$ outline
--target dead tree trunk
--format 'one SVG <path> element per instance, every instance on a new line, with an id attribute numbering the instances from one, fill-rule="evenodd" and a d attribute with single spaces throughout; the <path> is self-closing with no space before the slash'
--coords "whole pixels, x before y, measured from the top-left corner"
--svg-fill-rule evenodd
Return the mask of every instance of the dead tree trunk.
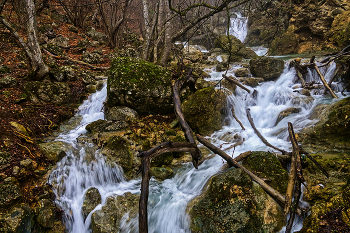
<path id="1" fill-rule="evenodd" d="M 243 85 L 233 78 L 227 76 L 223 74 L 222 76 L 231 83 L 232 83 L 240 87 L 249 93 L 250 93 L 250 90 L 247 88 L 243 86 Z"/>
<path id="2" fill-rule="evenodd" d="M 338 97 L 329 86 L 323 76 L 318 67 L 315 63 L 313 63 L 314 67 L 320 78 L 322 82 L 325 87 L 330 93 L 332 97 L 338 99 Z"/>
<path id="3" fill-rule="evenodd" d="M 171 152 L 189 152 L 194 153 L 198 149 L 196 144 L 191 143 L 179 142 L 167 142 L 162 144 L 147 151 L 141 152 L 137 156 L 142 158 L 141 167 L 142 172 L 141 193 L 139 203 L 139 233 L 148 233 L 148 216 L 147 207 L 149 192 L 149 181 L 151 177 L 151 160 L 164 153 Z"/>

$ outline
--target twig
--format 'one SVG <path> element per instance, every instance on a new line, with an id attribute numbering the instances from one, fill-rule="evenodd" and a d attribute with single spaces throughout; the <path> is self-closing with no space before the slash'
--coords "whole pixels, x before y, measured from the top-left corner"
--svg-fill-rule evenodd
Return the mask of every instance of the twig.
<path id="1" fill-rule="evenodd" d="M 30 150 L 28 149 L 29 148 L 17 142 L 17 144 L 27 149 L 27 150 L 33 159 L 34 158 L 35 158 L 34 154 L 33 156 Z"/>

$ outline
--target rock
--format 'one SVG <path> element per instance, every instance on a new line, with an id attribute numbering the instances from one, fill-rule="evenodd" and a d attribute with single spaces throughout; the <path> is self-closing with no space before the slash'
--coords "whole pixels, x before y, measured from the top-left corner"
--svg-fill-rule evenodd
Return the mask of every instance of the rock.
<path id="1" fill-rule="evenodd" d="M 17 81 L 14 77 L 8 76 L 6 76 L 0 79 L 0 88 L 8 88 L 15 87 L 17 85 Z"/>
<path id="2" fill-rule="evenodd" d="M 0 207 L 3 208 L 8 207 L 14 204 L 22 198 L 22 196 L 21 194 L 18 186 L 12 182 L 0 183 Z"/>
<path id="3" fill-rule="evenodd" d="M 193 233 L 200 232 L 210 232 L 214 233 L 219 232 L 278 232 L 284 224 L 283 215 L 281 208 L 270 196 L 265 193 L 261 187 L 254 183 L 246 173 L 240 169 L 232 168 L 225 172 L 211 178 L 208 182 L 208 187 L 202 195 L 194 199 L 190 204 L 188 208 L 191 219 L 191 224 L 190 228 Z"/>
<path id="4" fill-rule="evenodd" d="M 5 231 L 2 232 L 20 232 L 27 233 L 31 232 L 31 229 L 34 225 L 34 216 L 33 212 L 30 207 L 26 204 L 24 204 L 19 207 L 16 207 L 10 210 L 8 214 L 4 216 L 3 223 L 4 224 L 0 224 L 0 228 L 1 232 L 4 228 Z M 0 221 L 1 223 L 1 218 Z"/>
<path id="5" fill-rule="evenodd" d="M 171 85 L 171 74 L 169 70 L 160 66 L 135 58 L 125 57 L 113 59 L 107 83 L 107 107 L 120 106 L 124 106 L 129 107 L 135 110 L 140 114 L 147 114 L 151 113 L 156 114 L 164 114 L 173 113 L 173 105 Z"/>
<path id="6" fill-rule="evenodd" d="M 22 125 L 16 122 L 12 121 L 8 123 L 17 131 L 22 134 L 26 136 L 30 136 L 29 135 L 26 128 Z"/>
<path id="7" fill-rule="evenodd" d="M 49 45 L 50 44 L 56 45 L 62 48 L 69 48 L 69 39 L 66 37 L 62 35 L 59 35 L 53 39 L 49 41 Z"/>
<path id="8" fill-rule="evenodd" d="M 307 89 L 303 89 L 301 93 L 303 95 L 307 96 L 311 96 L 310 91 Z"/>
<path id="9" fill-rule="evenodd" d="M 78 33 L 78 28 L 73 25 L 69 25 L 68 30 L 69 28 L 69 31 L 73 32 Z"/>
<path id="10" fill-rule="evenodd" d="M 238 77 L 248 77 L 249 75 L 249 70 L 246 68 L 239 68 L 240 69 L 236 69 L 234 72 L 235 76 Z"/>
<path id="11" fill-rule="evenodd" d="M 221 62 L 219 62 L 216 66 L 216 70 L 217 72 L 221 72 L 225 70 L 226 69 L 224 64 Z M 226 66 L 227 68 L 227 63 Z"/>
<path id="12" fill-rule="evenodd" d="M 197 91 L 195 94 L 191 95 L 187 101 L 183 102 L 182 107 L 185 118 L 190 126 L 194 131 L 203 135 L 208 135 L 212 133 L 217 130 L 221 129 L 222 125 L 223 117 L 223 111 L 221 111 L 225 108 L 226 100 L 226 95 L 220 90 L 216 90 L 212 87 L 208 87 Z"/>
<path id="13" fill-rule="evenodd" d="M 39 147 L 43 153 L 45 157 L 56 162 L 60 161 L 62 158 L 66 156 L 66 152 L 69 150 L 70 146 L 67 144 L 63 142 L 59 141 L 52 141 L 54 142 L 50 142 L 38 144 Z"/>
<path id="14" fill-rule="evenodd" d="M 218 36 L 214 43 L 215 47 L 221 48 L 224 51 L 231 51 L 232 55 L 231 60 L 234 61 L 241 61 L 241 58 L 245 58 L 248 59 L 253 58 L 257 56 L 255 52 L 249 48 L 246 48 L 244 44 L 238 39 L 230 34 L 229 38 L 225 35 L 221 35 L 219 36 Z"/>
<path id="15" fill-rule="evenodd" d="M 152 167 L 160 167 L 164 165 L 170 165 L 172 163 L 173 157 L 174 159 L 173 153 L 169 152 L 170 153 L 163 153 L 162 155 L 155 157 L 157 158 L 152 159 L 151 164 Z"/>
<path id="16" fill-rule="evenodd" d="M 99 42 L 99 43 L 104 44 L 107 42 L 108 38 L 109 37 L 105 34 L 97 31 L 93 28 L 90 29 L 92 30 L 90 30 L 85 34 L 88 36 L 92 39 Z"/>
<path id="17" fill-rule="evenodd" d="M 298 97 L 294 97 L 291 101 L 292 105 L 296 107 L 301 108 L 309 109 L 311 108 L 313 104 L 314 98 L 310 96 L 300 96 Z"/>
<path id="18" fill-rule="evenodd" d="M 268 55 L 276 55 L 289 54 L 293 54 L 298 53 L 299 41 L 300 40 L 298 36 L 294 33 L 295 31 L 295 26 L 291 25 L 281 37 L 276 37 L 272 42 L 269 51 L 273 51 L 268 53 L 270 54 Z"/>
<path id="19" fill-rule="evenodd" d="M 329 35 L 331 35 L 331 40 L 336 44 L 343 47 L 347 46 L 350 42 L 350 10 L 347 10 L 337 15 L 332 23 L 331 30 L 329 31 Z"/>
<path id="20" fill-rule="evenodd" d="M 243 160 L 242 165 L 246 167 L 247 169 L 251 171 L 259 177 L 269 180 L 268 184 L 276 190 L 281 193 L 285 193 L 287 188 L 288 178 L 288 173 L 283 168 L 281 164 L 274 154 L 268 152 L 254 151 L 252 154 Z"/>
<path id="21" fill-rule="evenodd" d="M 275 125 L 276 125 L 283 119 L 291 114 L 295 113 L 299 113 L 301 110 L 301 108 L 298 108 L 292 107 L 290 108 L 289 108 L 280 112 L 277 118 Z"/>
<path id="22" fill-rule="evenodd" d="M 0 66 L 0 74 L 2 74 L 11 73 L 12 71 L 9 67 L 3 64 L 1 65 Z"/>
<path id="23" fill-rule="evenodd" d="M 55 215 L 54 208 L 55 208 L 51 201 L 47 199 L 43 199 L 39 201 L 38 214 L 36 218 L 38 223 L 42 226 L 46 228 L 53 228 L 55 223 Z"/>
<path id="24" fill-rule="evenodd" d="M 174 173 L 172 169 L 171 168 L 163 167 L 152 167 L 151 170 L 151 175 L 155 177 L 157 179 L 162 181 L 166 179 L 172 178 L 174 175 Z"/>
<path id="25" fill-rule="evenodd" d="M 258 57 L 260 58 L 255 58 L 250 60 L 250 70 L 253 76 L 262 78 L 266 81 L 274 80 L 278 78 L 283 72 L 284 68 L 284 61 L 281 59 L 279 59 L 271 57 Z"/>
<path id="26" fill-rule="evenodd" d="M 53 228 L 47 230 L 47 233 L 65 233 L 67 232 L 65 226 L 61 221 L 57 221 L 56 223 L 55 221 Z"/>
<path id="27" fill-rule="evenodd" d="M 47 44 L 46 47 L 47 50 L 51 53 L 55 55 L 61 55 L 63 53 L 63 49 L 61 47 L 56 44 Z M 53 62 L 48 62 L 49 64 L 51 63 L 56 64 Z"/>
<path id="28" fill-rule="evenodd" d="M 10 166 L 11 156 L 11 154 L 7 152 L 0 151 L 0 170 L 2 170 Z"/>
<path id="29" fill-rule="evenodd" d="M 95 52 L 84 51 L 82 57 L 82 61 L 83 61 L 90 64 L 98 64 L 102 62 L 102 58 L 101 55 Z"/>
<path id="30" fill-rule="evenodd" d="M 122 218 L 128 213 L 126 221 L 127 222 L 136 217 L 138 213 L 139 195 L 134 194 L 130 193 L 126 193 L 120 196 L 110 197 L 107 198 L 106 203 L 101 210 L 98 210 L 92 214 L 91 221 L 92 233 L 103 233 L 120 232 L 124 232 L 121 223 Z"/>
<path id="31" fill-rule="evenodd" d="M 88 132 L 95 133 L 105 132 L 116 131 L 123 129 L 125 129 L 128 125 L 125 121 L 119 120 L 121 121 L 115 121 L 97 120 L 87 125 L 85 128 Z"/>
<path id="32" fill-rule="evenodd" d="M 320 121 L 313 126 L 303 129 L 299 135 L 303 146 L 308 146 L 312 150 L 316 150 L 318 145 L 327 147 L 329 151 L 348 151 L 350 147 L 350 132 L 348 123 L 350 114 L 350 98 L 348 97 L 333 104 L 328 107 L 322 113 L 319 117 Z"/>
<path id="33" fill-rule="evenodd" d="M 84 199 L 82 209 L 83 214 L 84 218 L 85 219 L 91 211 L 95 209 L 95 207 L 99 204 L 101 204 L 101 197 L 100 193 L 98 189 L 94 187 L 90 187 L 86 192 L 84 196 Z"/>
<path id="34" fill-rule="evenodd" d="M 263 82 L 265 80 L 261 78 L 254 78 L 250 77 L 248 78 L 241 78 L 240 80 L 243 84 L 248 86 L 255 87 L 259 85 L 259 82 Z"/>
<path id="35" fill-rule="evenodd" d="M 196 46 L 190 45 L 191 46 L 187 46 L 182 49 L 182 52 L 184 56 L 184 58 L 189 60 L 194 63 L 201 62 L 203 58 L 203 54 Z"/>
<path id="36" fill-rule="evenodd" d="M 131 121 L 136 120 L 138 116 L 138 113 L 134 110 L 128 107 L 116 106 L 117 107 L 108 108 L 105 113 L 106 119 L 108 120 L 115 121 L 119 121 L 121 120 L 126 121 L 130 120 Z"/>
<path id="37" fill-rule="evenodd" d="M 24 85 L 24 89 L 26 93 L 33 102 L 38 103 L 53 103 L 59 105 L 66 104 L 70 102 L 72 97 L 72 94 L 69 85 L 66 83 L 47 83 L 43 82 L 35 81 L 33 82 L 28 82 Z"/>
<path id="38" fill-rule="evenodd" d="M 76 79 L 76 77 L 75 72 L 73 68 L 69 66 L 63 66 L 55 69 L 51 69 L 50 72 L 51 74 L 54 78 L 56 80 L 59 82 L 68 81 L 75 81 Z"/>
<path id="39" fill-rule="evenodd" d="M 86 85 L 92 84 L 93 85 L 97 84 L 96 83 L 96 80 L 93 74 L 89 71 L 83 71 L 81 74 L 83 83 Z"/>
<path id="40" fill-rule="evenodd" d="M 89 93 L 95 93 L 96 91 L 96 86 L 94 85 L 87 85 L 86 87 L 86 91 Z"/>
<path id="41" fill-rule="evenodd" d="M 26 160 L 22 160 L 20 163 L 20 166 L 23 167 L 28 170 L 33 169 L 33 160 L 31 159 L 24 159 Z"/>
<path id="42" fill-rule="evenodd" d="M 122 167 L 125 173 L 126 173 L 132 169 L 133 163 L 133 154 L 130 148 L 130 144 L 124 138 L 117 136 L 113 136 L 108 139 L 107 144 L 101 152 L 104 155 L 112 162 L 116 163 Z"/>

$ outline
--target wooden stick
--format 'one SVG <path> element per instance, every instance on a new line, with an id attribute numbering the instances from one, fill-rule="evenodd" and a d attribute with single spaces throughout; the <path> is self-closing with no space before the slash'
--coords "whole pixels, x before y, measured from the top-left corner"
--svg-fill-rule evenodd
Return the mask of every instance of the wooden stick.
<path id="1" fill-rule="evenodd" d="M 274 149 L 280 151 L 282 154 L 287 155 L 285 154 L 290 154 L 290 153 L 284 150 L 278 148 L 270 144 L 260 133 L 255 126 L 254 122 L 251 116 L 250 111 L 249 109 L 246 109 L 247 116 L 250 123 L 255 132 L 258 136 L 264 143 L 266 145 Z"/>
<path id="2" fill-rule="evenodd" d="M 296 161 L 297 153 L 299 153 L 299 149 L 297 145 L 295 149 L 295 142 L 293 139 L 293 131 L 291 123 L 289 121 L 288 125 L 288 129 L 290 138 L 292 142 L 293 149 L 291 161 L 291 166 L 290 170 L 288 183 L 285 197 L 284 214 L 285 218 L 286 218 L 288 213 L 289 213 L 292 201 L 293 193 L 296 177 Z"/>
<path id="3" fill-rule="evenodd" d="M 296 186 L 295 191 L 296 195 L 295 200 L 295 204 L 293 205 L 294 207 L 292 212 L 290 216 L 290 218 L 286 227 L 286 229 L 285 233 L 290 233 L 292 228 L 297 209 L 301 195 L 301 182 L 299 181 L 298 180 Z"/>
<path id="4" fill-rule="evenodd" d="M 147 151 L 140 152 L 137 156 L 142 158 L 141 167 L 142 172 L 141 193 L 139 203 L 139 233 L 148 233 L 148 216 L 147 207 L 149 192 L 149 181 L 151 177 L 151 160 L 160 155 L 164 153 L 171 152 L 181 152 L 185 151 L 192 152 L 196 151 L 198 149 L 196 144 L 184 142 L 167 142 L 159 145 Z"/>
<path id="5" fill-rule="evenodd" d="M 303 154 L 304 154 L 317 166 L 328 179 L 329 175 L 327 171 L 316 161 L 313 157 L 300 146 L 300 153 Z"/>
<path id="6" fill-rule="evenodd" d="M 242 145 L 244 141 L 244 138 L 241 138 L 240 141 L 239 141 L 227 148 L 224 150 L 226 151 L 230 149 L 239 145 Z"/>
<path id="7" fill-rule="evenodd" d="M 233 78 L 229 77 L 224 74 L 222 76 L 231 83 L 232 83 L 240 87 L 249 93 L 250 93 L 250 90 L 244 86 L 239 82 Z"/>
<path id="8" fill-rule="evenodd" d="M 333 91 L 328 85 L 326 81 L 323 76 L 318 67 L 315 63 L 313 63 L 314 67 L 320 78 L 322 82 L 325 87 L 330 93 L 332 97 L 338 99 L 337 95 L 336 95 Z"/>
<path id="9" fill-rule="evenodd" d="M 240 122 L 239 119 L 235 116 L 234 112 L 234 108 L 232 108 L 232 115 L 237 122 L 238 122 L 242 129 L 242 130 L 246 130 L 245 129 L 242 123 L 241 124 L 241 120 Z"/>
<path id="10" fill-rule="evenodd" d="M 328 86 L 331 87 L 331 85 L 340 69 L 338 66 L 330 79 L 328 83 Z M 325 89 L 324 94 L 327 94 L 327 91 L 329 90 Z"/>
<path id="11" fill-rule="evenodd" d="M 180 84 L 180 80 L 176 80 L 175 84 L 173 86 L 173 99 L 175 111 L 177 117 L 180 125 L 185 134 L 187 141 L 191 143 L 196 144 L 195 140 L 193 136 L 193 132 L 189 125 L 187 123 L 184 117 L 181 106 L 181 102 L 179 94 L 180 89 L 182 85 Z M 194 167 L 198 169 L 198 163 L 200 159 L 202 156 L 200 151 L 197 146 L 196 151 L 191 153 L 192 157 L 192 160 Z"/>
<path id="12" fill-rule="evenodd" d="M 294 60 L 292 61 L 291 61 L 290 65 L 294 67 L 296 71 L 297 77 L 298 77 L 303 88 L 305 88 L 306 84 L 306 83 L 301 72 L 301 68 L 300 63 L 295 60 Z"/>
<path id="13" fill-rule="evenodd" d="M 225 159 L 230 166 L 233 166 L 237 168 L 240 168 L 244 171 L 257 183 L 271 196 L 281 205 L 285 204 L 285 199 L 279 192 L 275 190 L 264 182 L 262 179 L 258 177 L 235 160 L 220 149 L 213 145 L 203 137 L 197 134 L 196 136 L 199 142 L 200 142 L 213 152 L 219 155 L 224 159 Z"/>

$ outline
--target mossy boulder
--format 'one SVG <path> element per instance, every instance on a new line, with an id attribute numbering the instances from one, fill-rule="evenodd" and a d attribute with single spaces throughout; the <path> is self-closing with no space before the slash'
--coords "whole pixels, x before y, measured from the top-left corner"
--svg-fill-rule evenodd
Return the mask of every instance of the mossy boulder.
<path id="1" fill-rule="evenodd" d="M 73 68 L 69 66 L 61 66 L 63 67 L 59 67 L 51 69 L 50 72 L 51 77 L 53 77 L 56 81 L 60 82 L 67 81 L 74 81 L 76 80 L 76 76 L 75 72 Z"/>
<path id="2" fill-rule="evenodd" d="M 10 206 L 14 204 L 22 198 L 22 194 L 20 193 L 19 186 L 12 182 L 4 182 L 0 184 L 0 207 L 3 208 Z"/>
<path id="3" fill-rule="evenodd" d="M 52 141 L 54 142 L 50 142 L 38 144 L 39 147 L 43 153 L 45 157 L 56 162 L 60 161 L 65 155 L 66 157 L 66 152 L 72 147 L 66 143 L 59 141 Z"/>
<path id="4" fill-rule="evenodd" d="M 83 61 L 90 64 L 98 64 L 102 62 L 102 57 L 99 53 L 95 52 L 84 51 L 82 57 L 82 61 Z"/>
<path id="5" fill-rule="evenodd" d="M 111 121 L 101 120 L 102 119 L 95 121 L 87 125 L 85 128 L 88 132 L 93 133 L 109 132 L 118 131 L 126 128 L 128 125 L 126 122 L 121 120 L 117 121 Z"/>
<path id="6" fill-rule="evenodd" d="M 328 107 L 323 111 L 319 117 L 320 121 L 313 126 L 307 128 L 303 130 L 299 134 L 300 140 L 304 147 L 307 146 L 313 151 L 318 151 L 317 147 L 322 150 L 323 147 L 327 147 L 329 151 L 334 151 L 338 152 L 345 151 L 349 151 L 350 145 L 350 124 L 349 120 L 350 112 L 350 96 L 333 104 Z"/>
<path id="7" fill-rule="evenodd" d="M 72 94 L 69 85 L 66 83 L 48 83 L 36 81 L 32 82 L 29 82 L 24 85 L 24 89 L 26 94 L 30 99 L 32 101 L 36 103 L 51 103 L 59 105 L 66 104 L 70 103 L 72 99 Z"/>
<path id="8" fill-rule="evenodd" d="M 0 88 L 8 88 L 15 87 L 17 85 L 17 81 L 16 78 L 10 76 L 6 76 L 0 79 Z"/>
<path id="9" fill-rule="evenodd" d="M 85 219 L 93 209 L 94 210 L 97 205 L 100 204 L 101 204 L 101 195 L 98 189 L 94 187 L 90 187 L 86 192 L 84 196 L 83 204 L 82 209 L 83 215 Z"/>
<path id="10" fill-rule="evenodd" d="M 214 43 L 215 47 L 220 48 L 225 52 L 231 52 L 231 57 L 232 61 L 241 61 L 242 58 L 250 59 L 251 58 L 257 57 L 256 53 L 252 50 L 250 48 L 246 48 L 244 44 L 238 39 L 234 36 L 230 35 L 229 37 L 225 35 L 222 35 L 218 36 Z"/>
<path id="11" fill-rule="evenodd" d="M 283 119 L 294 113 L 299 113 L 301 110 L 301 108 L 300 108 L 290 107 L 292 108 L 288 108 L 280 112 L 277 118 L 275 125 L 276 125 Z"/>
<path id="12" fill-rule="evenodd" d="M 34 213 L 32 209 L 26 204 L 22 204 L 21 206 L 17 206 L 13 208 L 8 210 L 8 213 L 3 216 L 0 215 L 0 232 L 20 232 L 27 233 L 32 232 L 31 230 L 34 225 Z"/>
<path id="13" fill-rule="evenodd" d="M 137 216 L 138 212 L 139 199 L 139 195 L 134 194 L 130 193 L 126 193 L 120 196 L 109 197 L 106 199 L 106 203 L 101 210 L 98 210 L 92 214 L 91 221 L 92 232 L 95 233 L 125 232 L 128 229 L 123 229 L 121 225 L 121 221 L 124 215 L 128 213 L 128 217 L 125 219 L 127 223 L 128 222 Z"/>
<path id="14" fill-rule="evenodd" d="M 151 175 L 155 177 L 157 179 L 162 181 L 166 179 L 172 178 L 174 176 L 174 172 L 171 168 L 165 167 L 152 167 L 151 170 Z"/>
<path id="15" fill-rule="evenodd" d="M 298 53 L 299 41 L 299 37 L 294 32 L 295 28 L 294 25 L 292 25 L 288 27 L 288 29 L 280 37 L 276 37 L 272 42 L 269 50 L 269 54 L 272 55 L 278 55 L 293 54 Z"/>
<path id="16" fill-rule="evenodd" d="M 137 119 L 138 115 L 138 113 L 134 110 L 130 108 L 121 106 L 117 106 L 115 107 L 109 108 L 105 111 L 105 115 L 107 120 L 115 121 L 122 120 L 128 120 L 132 121 Z"/>
<path id="17" fill-rule="evenodd" d="M 258 77 L 262 78 L 266 81 L 269 81 L 277 79 L 283 72 L 284 68 L 284 61 L 281 59 L 276 58 L 272 57 L 259 57 L 250 60 L 250 69 L 251 73 L 254 77 Z"/>
<path id="18" fill-rule="evenodd" d="M 191 230 L 193 233 L 200 232 L 206 233 L 227 232 L 276 232 L 280 230 L 284 224 L 282 210 L 272 198 L 264 192 L 262 188 L 253 182 L 250 178 L 243 170 L 232 168 L 225 172 L 211 178 L 208 183 L 208 187 L 204 193 L 192 201 L 189 206 L 189 214 L 191 218 Z"/>
<path id="19" fill-rule="evenodd" d="M 344 11 L 340 14 L 338 14 L 334 19 L 331 29 L 329 33 L 331 36 L 331 41 L 337 45 L 341 47 L 344 47 L 350 44 L 350 10 L 346 11 Z"/>
<path id="20" fill-rule="evenodd" d="M 190 126 L 194 131 L 203 135 L 208 135 L 221 128 L 222 126 L 222 121 L 224 116 L 223 111 L 225 107 L 226 101 L 226 96 L 223 91 L 217 90 L 213 87 L 209 87 L 197 91 L 197 92 L 190 96 L 187 101 L 183 102 L 182 106 L 184 115 L 186 120 Z"/>
<path id="21" fill-rule="evenodd" d="M 122 167 L 125 173 L 129 172 L 132 168 L 133 166 L 133 154 L 130 148 L 130 143 L 125 139 L 119 136 L 114 135 L 109 138 L 105 147 L 104 148 L 101 152 L 103 155 L 107 156 L 108 160 L 112 162 L 114 162 Z"/>
<path id="22" fill-rule="evenodd" d="M 0 151 L 0 170 L 2 170 L 10 166 L 11 156 L 11 154 L 7 152 Z"/>
<path id="23" fill-rule="evenodd" d="M 124 57 L 119 57 L 112 61 L 107 83 L 107 107 L 120 106 L 126 106 L 135 110 L 140 114 L 147 114 L 152 113 L 165 114 L 172 113 L 173 110 L 171 74 L 169 70 L 163 67 L 136 58 Z"/>
<path id="24" fill-rule="evenodd" d="M 152 159 L 151 164 L 152 167 L 160 167 L 164 165 L 170 165 L 172 161 L 174 158 L 173 153 L 169 152 L 170 153 L 164 153 L 159 156 L 155 157 L 157 158 Z"/>
<path id="25" fill-rule="evenodd" d="M 285 193 L 286 191 L 288 180 L 288 173 L 283 168 L 276 156 L 271 153 L 267 152 L 258 151 L 254 151 L 251 155 L 244 159 L 242 164 L 249 170 L 253 171 L 258 177 L 268 179 L 269 181 L 269 185 L 281 193 Z"/>
<path id="26" fill-rule="evenodd" d="M 46 228 L 52 228 L 54 227 L 55 219 L 55 208 L 51 201 L 47 199 L 43 199 L 39 201 L 38 214 L 36 218 L 38 223 L 42 226 Z"/>

